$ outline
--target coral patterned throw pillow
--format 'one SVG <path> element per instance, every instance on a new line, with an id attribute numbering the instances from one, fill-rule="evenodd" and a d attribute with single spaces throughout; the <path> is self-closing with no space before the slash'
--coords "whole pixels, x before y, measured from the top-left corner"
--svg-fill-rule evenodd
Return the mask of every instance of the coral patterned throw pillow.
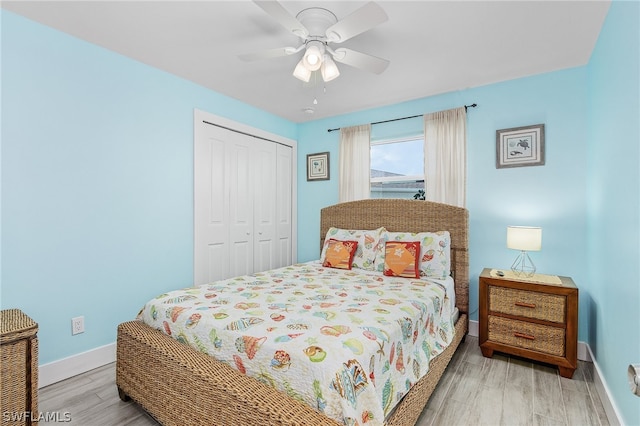
<path id="1" fill-rule="evenodd" d="M 358 245 L 358 241 L 343 241 L 334 239 L 330 239 L 328 243 L 325 258 L 322 266 L 340 269 L 351 269 L 354 256 Z"/>
<path id="2" fill-rule="evenodd" d="M 420 241 L 409 242 L 389 241 L 385 245 L 385 254 L 384 275 L 411 278 L 420 278 L 419 262 L 420 260 Z"/>

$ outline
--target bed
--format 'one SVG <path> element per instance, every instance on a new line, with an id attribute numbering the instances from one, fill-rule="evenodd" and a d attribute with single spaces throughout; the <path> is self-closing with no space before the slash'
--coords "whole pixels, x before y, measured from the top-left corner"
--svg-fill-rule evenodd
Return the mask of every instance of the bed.
<path id="1" fill-rule="evenodd" d="M 290 425 L 336 425 L 340 423 L 308 405 L 262 382 L 240 372 L 236 369 L 157 330 L 140 321 L 129 321 L 118 326 L 116 384 L 122 401 L 132 399 L 163 425 L 244 425 L 267 424 Z M 383 421 L 388 425 L 414 425 L 453 354 L 468 330 L 468 214 L 465 209 L 426 201 L 379 199 L 342 203 L 321 209 L 320 242 L 322 248 L 328 230 L 332 227 L 344 229 L 374 229 L 383 227 L 392 232 L 414 232 L 446 230 L 450 233 L 451 272 L 455 288 L 455 304 L 458 314 L 452 341 L 439 355 L 429 361 L 429 372 L 415 383 Z M 357 424 L 366 423 L 366 419 L 358 419 Z"/>

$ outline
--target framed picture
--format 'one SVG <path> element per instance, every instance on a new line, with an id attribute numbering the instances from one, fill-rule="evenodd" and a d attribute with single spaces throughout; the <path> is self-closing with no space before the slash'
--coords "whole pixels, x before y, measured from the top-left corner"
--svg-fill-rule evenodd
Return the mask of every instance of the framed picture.
<path id="1" fill-rule="evenodd" d="M 330 180 L 329 152 L 321 152 L 323 153 L 307 154 L 307 181 L 326 180 Z"/>
<path id="2" fill-rule="evenodd" d="M 513 128 L 504 129 L 496 131 L 496 168 L 502 168 L 528 166 L 539 166 L 545 164 L 545 146 L 544 123 L 535 125 Z"/>

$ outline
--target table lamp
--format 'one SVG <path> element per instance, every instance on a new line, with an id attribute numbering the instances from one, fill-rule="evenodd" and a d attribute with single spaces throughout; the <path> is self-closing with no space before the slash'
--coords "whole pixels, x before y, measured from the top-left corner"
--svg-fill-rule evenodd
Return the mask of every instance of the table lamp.
<path id="1" fill-rule="evenodd" d="M 511 270 L 518 276 L 522 276 L 529 277 L 533 276 L 536 270 L 535 266 L 527 253 L 529 251 L 537 251 L 541 250 L 541 241 L 542 229 L 539 227 L 517 226 L 507 226 L 507 248 L 521 251 L 511 266 Z"/>

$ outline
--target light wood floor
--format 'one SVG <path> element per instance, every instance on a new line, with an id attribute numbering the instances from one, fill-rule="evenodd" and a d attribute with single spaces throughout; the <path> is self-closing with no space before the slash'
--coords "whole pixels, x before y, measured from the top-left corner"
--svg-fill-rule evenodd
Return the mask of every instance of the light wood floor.
<path id="1" fill-rule="evenodd" d="M 603 407 L 595 389 L 593 378 L 593 364 L 580 362 L 572 380 L 560 377 L 554 368 L 524 360 L 495 354 L 491 359 L 482 357 L 477 338 L 468 336 L 453 358 L 443 377 L 418 421 L 417 426 L 462 425 L 609 425 Z M 67 419 L 66 424 L 87 426 L 145 425 L 158 426 L 156 422 L 133 402 L 126 403 L 119 400 L 115 384 L 115 363 L 97 369 L 41 389 L 39 393 L 39 411 L 43 413 L 57 413 L 58 420 Z M 40 425 L 52 425 L 60 423 L 43 421 Z"/>

